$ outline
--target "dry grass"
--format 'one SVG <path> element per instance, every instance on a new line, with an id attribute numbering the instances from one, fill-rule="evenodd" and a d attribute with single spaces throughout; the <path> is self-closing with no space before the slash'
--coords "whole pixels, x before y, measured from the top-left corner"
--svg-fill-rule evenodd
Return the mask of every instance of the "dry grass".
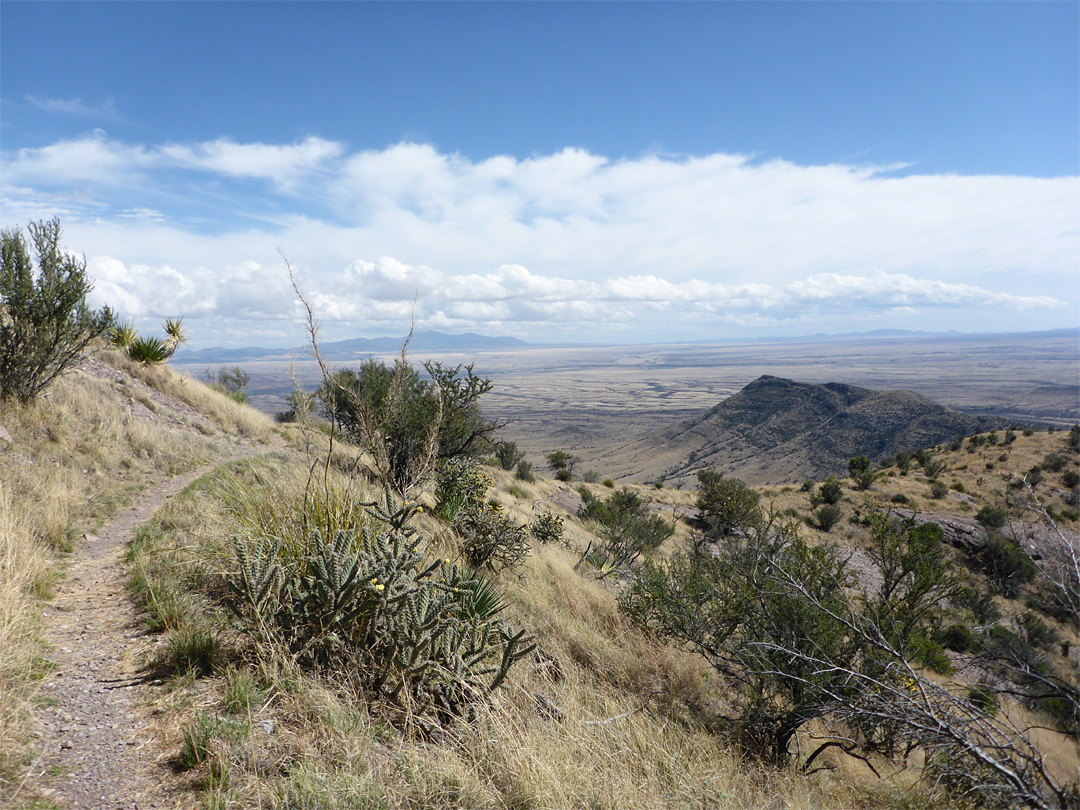
<path id="1" fill-rule="evenodd" d="M 51 597 L 52 586 L 62 574 L 63 560 L 84 533 L 93 533 L 122 505 L 130 502 L 155 479 L 182 472 L 224 453 L 235 440 L 224 436 L 268 437 L 271 424 L 266 417 L 229 400 L 229 405 L 214 401 L 219 395 L 196 382 L 184 381 L 168 369 L 140 370 L 122 362 L 120 371 L 106 364 L 119 356 L 102 351 L 93 362 L 62 375 L 39 400 L 25 405 L 9 401 L 0 408 L 0 423 L 13 438 L 0 449 L 0 798 L 14 788 L 25 760 L 34 685 L 47 666 L 35 621 L 40 603 Z M 214 438 L 196 424 L 202 417 L 183 404 L 188 401 L 215 404 L 220 438 Z M 183 390 L 188 399 L 176 402 L 169 393 Z"/>
<path id="2" fill-rule="evenodd" d="M 543 808 L 820 807 L 889 806 L 881 797 L 869 799 L 848 777 L 767 771 L 742 761 L 710 729 L 715 708 L 724 701 L 714 674 L 697 658 L 660 645 L 640 632 L 619 610 L 612 586 L 574 570 L 577 554 L 558 545 L 537 548 L 520 569 L 501 573 L 496 580 L 510 603 L 506 617 L 516 627 L 527 627 L 539 643 L 537 654 L 518 664 L 491 706 L 481 706 L 471 721 L 447 728 L 438 740 L 426 740 L 399 731 L 401 717 L 393 707 L 367 704 L 335 683 L 299 672 L 263 649 L 261 656 L 217 622 L 220 609 L 200 594 L 180 594 L 186 583 L 215 583 L 232 567 L 230 537 L 291 536 L 306 526 L 296 518 L 306 500 L 314 513 L 328 508 L 342 527 L 366 519 L 358 505 L 377 491 L 345 471 L 356 455 L 339 446 L 340 462 L 331 464 L 327 480 L 309 474 L 313 457 L 292 450 L 229 466 L 228 473 L 205 477 L 167 505 L 133 558 L 163 604 L 186 600 L 187 618 L 217 627 L 234 651 L 235 666 L 200 683 L 178 678 L 159 729 L 166 750 L 180 750 L 185 730 L 220 726 L 220 736 L 211 746 L 215 764 L 199 766 L 204 801 L 232 807 Z M 510 497 L 498 473 L 496 494 L 520 520 L 533 518 L 532 503 L 550 494 L 551 481 L 524 486 L 526 498 Z M 447 554 L 458 542 L 446 528 L 426 515 L 419 522 L 429 553 Z M 237 701 L 237 682 L 258 698 Z M 259 721 L 274 720 L 273 734 L 260 730 Z"/>

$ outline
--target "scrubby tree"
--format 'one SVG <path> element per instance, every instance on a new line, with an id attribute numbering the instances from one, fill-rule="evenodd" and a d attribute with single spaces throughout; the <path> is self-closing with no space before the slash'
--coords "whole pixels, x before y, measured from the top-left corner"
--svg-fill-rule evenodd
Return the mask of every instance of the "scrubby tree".
<path id="1" fill-rule="evenodd" d="M 508 471 L 515 469 L 520 461 L 524 459 L 524 455 L 518 448 L 515 442 L 502 441 L 495 444 L 495 456 L 501 468 Z"/>
<path id="2" fill-rule="evenodd" d="M 86 275 L 86 258 L 76 258 L 60 246 L 61 229 L 59 219 L 31 222 L 28 229 L 38 265 L 35 270 L 30 247 L 19 229 L 4 230 L 0 236 L 0 399 L 16 398 L 25 402 L 37 397 L 61 372 L 75 363 L 89 342 L 106 331 L 114 322 L 113 312 L 107 306 L 95 312 L 87 305 L 86 298 L 94 284 Z"/>
<path id="3" fill-rule="evenodd" d="M 722 474 L 704 470 L 698 473 L 699 489 L 697 504 L 701 521 L 704 525 L 706 539 L 714 540 L 727 536 L 735 530 L 753 520 L 760 499 L 760 495 L 739 479 L 725 478 Z"/>
<path id="4" fill-rule="evenodd" d="M 600 541 L 598 548 L 591 541 L 582 556 L 582 562 L 595 551 L 601 559 L 596 560 L 606 573 L 627 568 L 642 555 L 652 551 L 674 533 L 674 525 L 650 511 L 647 504 L 638 494 L 627 488 L 617 490 L 604 500 L 598 499 L 584 486 L 580 491 L 584 503 L 579 512 L 579 517 L 591 523 Z"/>
<path id="5" fill-rule="evenodd" d="M 430 380 L 424 379 L 403 357 L 391 367 L 376 359 L 368 359 L 358 370 L 342 369 L 331 374 L 318 391 L 325 411 L 351 439 L 365 447 L 374 436 L 385 446 L 390 477 L 399 492 L 408 491 L 431 465 L 419 461 L 423 458 L 442 462 L 461 457 L 475 457 L 489 446 L 490 437 L 500 426 L 483 418 L 479 408 L 479 398 L 490 390 L 492 381 L 475 376 L 472 365 L 445 368 L 441 363 L 425 363 Z"/>
<path id="6" fill-rule="evenodd" d="M 555 451 L 546 455 L 546 457 L 550 466 L 555 473 L 557 479 L 563 481 L 572 481 L 574 467 L 579 460 L 578 458 L 564 451 Z"/>

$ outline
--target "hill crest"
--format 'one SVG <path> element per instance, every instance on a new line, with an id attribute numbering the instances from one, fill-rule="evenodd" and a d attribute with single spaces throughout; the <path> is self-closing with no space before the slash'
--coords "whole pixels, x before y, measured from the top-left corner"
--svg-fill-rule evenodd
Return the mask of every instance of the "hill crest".
<path id="1" fill-rule="evenodd" d="M 689 481 L 700 468 L 713 469 L 753 483 L 785 483 L 846 473 L 848 458 L 864 454 L 876 462 L 900 452 L 909 452 L 1003 425 L 997 419 L 965 414 L 909 391 L 877 391 L 838 382 L 812 384 L 765 374 L 700 415 L 651 432 L 605 451 L 594 460 L 597 466 L 630 481 L 663 479 L 670 482 Z"/>

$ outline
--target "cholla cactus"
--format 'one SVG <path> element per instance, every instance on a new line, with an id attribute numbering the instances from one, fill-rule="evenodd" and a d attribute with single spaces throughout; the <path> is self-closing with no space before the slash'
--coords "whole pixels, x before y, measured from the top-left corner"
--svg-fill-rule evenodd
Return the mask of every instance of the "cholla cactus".
<path id="1" fill-rule="evenodd" d="M 513 633 L 494 617 L 504 607 L 500 596 L 486 580 L 467 576 L 447 561 L 427 562 L 419 552 L 408 519 L 419 507 L 408 504 L 384 516 L 391 529 L 378 531 L 367 526 L 358 534 L 340 531 L 329 542 L 313 531 L 306 553 L 289 566 L 279 563 L 280 543 L 262 540 L 251 554 L 240 544 L 236 545 L 240 571 L 231 584 L 234 608 L 248 630 L 285 643 L 301 664 L 348 673 L 350 680 L 363 690 L 396 701 L 407 700 L 413 709 L 440 717 L 463 714 L 471 702 L 483 698 L 503 682 L 512 664 L 535 648 L 523 631 Z"/>

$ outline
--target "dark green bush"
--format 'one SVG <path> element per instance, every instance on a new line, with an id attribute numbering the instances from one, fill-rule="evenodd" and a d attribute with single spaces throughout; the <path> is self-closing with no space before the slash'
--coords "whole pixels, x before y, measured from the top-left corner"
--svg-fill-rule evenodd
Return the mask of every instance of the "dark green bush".
<path id="1" fill-rule="evenodd" d="M 1067 462 L 1067 458 L 1063 455 L 1055 452 L 1051 452 L 1045 456 L 1042 465 L 1043 469 L 1054 473 L 1059 472 L 1064 468 Z"/>
<path id="2" fill-rule="evenodd" d="M 987 504 L 982 507 L 976 515 L 976 520 L 984 526 L 988 528 L 999 528 L 1004 526 L 1007 520 L 1007 514 L 1004 508 Z"/>
<path id="3" fill-rule="evenodd" d="M 529 525 L 529 529 L 534 538 L 543 544 L 562 541 L 564 532 L 564 519 L 560 516 L 548 511 L 544 511 Z"/>
<path id="4" fill-rule="evenodd" d="M 843 497 L 841 483 L 834 477 L 830 476 L 821 485 L 819 489 L 819 497 L 821 502 L 828 505 L 836 504 Z"/>
<path id="5" fill-rule="evenodd" d="M 480 470 L 471 458 L 462 457 L 447 461 L 441 466 L 436 475 L 437 482 L 435 492 L 436 502 L 435 513 L 446 522 L 452 522 L 462 510 L 476 510 L 482 505 L 485 494 L 493 482 L 491 478 Z"/>
<path id="6" fill-rule="evenodd" d="M 710 539 L 720 538 L 757 519 L 758 506 L 760 495 L 739 479 L 725 477 L 721 474 L 704 470 L 698 472 L 699 490 L 696 504 L 700 518 Z"/>
<path id="7" fill-rule="evenodd" d="M 466 560 L 475 568 L 486 568 L 493 570 L 504 568 L 514 568 L 521 564 L 530 552 L 529 535 L 527 527 L 518 524 L 505 514 L 499 505 L 483 505 L 479 508 L 462 511 L 453 525 L 462 538 L 462 550 Z"/>
<path id="8" fill-rule="evenodd" d="M 991 533 L 982 551 L 981 556 L 984 570 L 989 580 L 999 589 L 1002 594 L 1010 598 L 1015 598 L 1025 584 L 1033 579 L 1036 572 L 1035 565 L 1026 553 L 1009 540 L 996 533 Z"/>
<path id="9" fill-rule="evenodd" d="M 495 456 L 501 468 L 508 471 L 514 469 L 524 458 L 524 454 L 518 450 L 516 443 L 512 442 L 498 442 L 495 446 Z"/>
<path id="10" fill-rule="evenodd" d="M 837 524 L 842 516 L 842 510 L 838 505 L 826 503 L 822 505 L 815 510 L 813 514 L 814 518 L 813 525 L 821 531 L 828 532 Z"/>
<path id="11" fill-rule="evenodd" d="M 0 235 L 0 401 L 15 398 L 27 402 L 35 398 L 61 373 L 76 362 L 88 343 L 108 330 L 115 320 L 108 306 L 96 312 L 87 307 L 86 297 L 94 285 L 86 275 L 86 259 L 77 259 L 60 246 L 61 229 L 58 219 L 48 221 L 30 222 L 29 230 L 38 264 L 36 270 L 27 244 L 19 229 L 4 230 Z"/>
<path id="12" fill-rule="evenodd" d="M 610 571 L 628 566 L 641 556 L 655 549 L 674 533 L 674 525 L 649 511 L 648 506 L 636 493 L 628 489 L 616 490 L 605 500 L 598 499 L 583 487 L 581 493 L 584 503 L 578 515 L 583 520 L 592 522 L 594 530 L 601 542 L 598 548 L 587 548 L 582 559 L 587 557 L 592 550 L 598 556 L 593 560 Z"/>
<path id="13" fill-rule="evenodd" d="M 523 459 L 518 462 L 515 477 L 527 483 L 535 483 L 536 478 L 532 470 L 532 463 L 524 459 Z"/>
<path id="14" fill-rule="evenodd" d="M 946 496 L 948 492 L 948 488 L 942 483 L 934 480 L 931 484 L 931 497 L 936 500 L 940 500 Z"/>

